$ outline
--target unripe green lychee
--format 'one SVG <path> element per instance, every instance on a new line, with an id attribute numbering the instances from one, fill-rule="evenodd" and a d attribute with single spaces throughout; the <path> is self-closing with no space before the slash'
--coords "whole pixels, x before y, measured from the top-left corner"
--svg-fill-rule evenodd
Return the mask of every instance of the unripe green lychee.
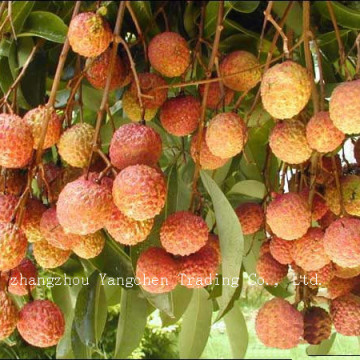
<path id="1" fill-rule="evenodd" d="M 36 286 L 38 277 L 36 268 L 32 261 L 26 258 L 21 261 L 21 262 L 18 266 L 11 270 L 9 277 L 10 277 L 8 289 L 9 292 L 15 295 L 22 296 L 29 294 Z"/>
<path id="2" fill-rule="evenodd" d="M 122 100 L 122 104 L 123 110 L 124 112 L 131 121 L 136 122 L 142 120 L 150 121 L 154 118 L 158 110 L 158 108 L 153 108 L 145 109 L 144 118 L 145 119 L 142 119 L 142 112 L 136 95 L 133 95 L 130 90 L 126 90 L 123 95 Z"/>
<path id="3" fill-rule="evenodd" d="M 332 322 L 330 316 L 326 310 L 322 308 L 318 307 L 310 307 L 305 311 L 304 316 L 304 338 L 309 344 L 316 345 L 320 344 L 324 340 L 329 338 L 331 334 Z"/>
<path id="4" fill-rule="evenodd" d="M 216 110 L 221 109 L 223 105 L 226 106 L 230 105 L 234 97 L 234 91 L 224 86 L 224 99 L 222 99 L 221 89 L 219 83 L 217 82 L 213 82 L 209 84 L 209 87 L 206 107 L 212 110 Z M 204 93 L 204 89 L 205 85 L 204 84 L 200 84 L 198 89 L 201 97 L 202 98 Z"/>
<path id="5" fill-rule="evenodd" d="M 257 261 L 256 266 L 256 272 L 259 277 L 263 279 L 266 285 L 276 285 L 280 283 L 284 279 L 288 272 L 288 266 L 280 263 L 272 257 L 271 253 L 266 253 L 260 257 Z"/>
<path id="6" fill-rule="evenodd" d="M 36 261 L 40 266 L 46 269 L 50 269 L 62 266 L 70 257 L 71 251 L 67 250 L 62 250 L 51 245 L 47 241 L 43 240 L 33 244 L 33 254 Z"/>
<path id="7" fill-rule="evenodd" d="M 14 211 L 19 200 L 20 199 L 16 196 L 8 194 L 9 195 L 1 194 L 0 197 L 0 222 L 10 222 L 14 213 Z"/>
<path id="8" fill-rule="evenodd" d="M 43 236 L 41 233 L 40 227 L 40 223 L 43 213 L 47 210 L 43 203 L 37 199 L 33 198 L 27 201 L 23 220 L 22 225 L 22 229 L 24 232 L 28 241 L 32 243 L 43 240 Z"/>
<path id="9" fill-rule="evenodd" d="M 270 252 L 271 254 L 274 258 L 276 260 L 280 263 L 285 265 L 290 264 L 294 261 L 292 253 L 294 244 L 294 241 L 292 241 L 284 240 L 278 237 L 274 236 L 270 241 L 269 246 Z"/>
<path id="10" fill-rule="evenodd" d="M 86 235 L 82 235 L 78 237 L 80 239 L 73 244 L 72 249 L 75 254 L 81 258 L 86 259 L 90 259 L 95 257 L 99 255 L 102 251 L 105 245 L 105 239 L 104 234 L 100 231 L 94 232 L 96 233 Z"/>
<path id="11" fill-rule="evenodd" d="M 11 335 L 15 329 L 18 321 L 19 316 L 18 315 L 18 311 L 15 305 L 9 296 L 2 289 L 0 292 L 0 341 L 5 339 Z"/>
<path id="12" fill-rule="evenodd" d="M 245 203 L 241 204 L 237 207 L 235 211 L 241 225 L 242 231 L 244 235 L 248 235 L 253 234 L 260 230 L 264 222 L 264 212 L 261 205 L 254 203 Z"/>

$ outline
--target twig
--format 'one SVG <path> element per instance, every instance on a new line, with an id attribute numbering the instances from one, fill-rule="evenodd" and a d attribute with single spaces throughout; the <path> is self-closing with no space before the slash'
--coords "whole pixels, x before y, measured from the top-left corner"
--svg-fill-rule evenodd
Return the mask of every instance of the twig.
<path id="1" fill-rule="evenodd" d="M 12 1 L 8 1 L 8 16 L 10 25 L 15 41 L 17 40 L 17 36 L 16 33 L 12 19 Z"/>
<path id="2" fill-rule="evenodd" d="M 282 26 L 279 25 L 272 16 L 271 13 L 266 13 L 268 12 L 264 11 L 264 15 L 268 17 L 268 19 L 273 25 L 282 38 L 283 40 L 283 51 L 287 59 L 289 58 L 288 39 L 284 32 L 283 31 Z"/>
<path id="3" fill-rule="evenodd" d="M 263 43 L 264 36 L 265 34 L 265 29 L 267 24 L 268 18 L 268 16 L 269 14 L 270 16 L 273 5 L 273 1 L 269 1 L 266 9 L 264 12 L 265 15 L 262 28 L 259 44 L 258 51 L 258 59 L 259 59 L 261 54 Z"/>

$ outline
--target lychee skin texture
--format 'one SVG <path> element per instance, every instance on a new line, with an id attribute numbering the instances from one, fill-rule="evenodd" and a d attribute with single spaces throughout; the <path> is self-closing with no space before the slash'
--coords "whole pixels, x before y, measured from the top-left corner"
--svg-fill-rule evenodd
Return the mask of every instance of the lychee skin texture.
<path id="1" fill-rule="evenodd" d="M 321 268 L 330 262 L 330 258 L 326 254 L 324 250 L 324 233 L 322 229 L 318 228 L 310 228 L 306 234 L 302 237 L 294 242 L 292 254 L 294 259 L 295 263 L 306 271 L 313 271 L 317 270 Z"/>
<path id="2" fill-rule="evenodd" d="M 259 204 L 253 203 L 243 203 L 238 206 L 235 211 L 241 225 L 242 231 L 244 235 L 250 235 L 255 233 L 260 230 L 264 222 L 264 213 L 262 208 Z"/>
<path id="3" fill-rule="evenodd" d="M 94 181 L 89 177 L 87 181 L 84 176 L 72 182 L 67 184 L 61 192 L 57 204 L 57 217 L 65 232 L 82 235 L 92 234 L 105 226 L 107 220 L 110 218 L 112 209 L 112 197 L 110 188 L 103 183 L 99 184 Z"/>
<path id="4" fill-rule="evenodd" d="M 38 279 L 37 270 L 34 264 L 29 259 L 25 258 L 17 267 L 11 270 L 9 283 L 8 290 L 12 294 L 20 296 L 24 296 L 28 294 L 36 287 L 37 279 Z"/>
<path id="5" fill-rule="evenodd" d="M 44 241 L 36 242 L 33 246 L 33 251 L 34 257 L 37 263 L 42 267 L 46 269 L 50 269 L 62 266 L 70 257 L 71 251 L 67 250 L 62 250 L 58 248 L 51 246 L 47 241 L 43 240 Z"/>
<path id="6" fill-rule="evenodd" d="M 125 245 L 135 245 L 143 241 L 147 238 L 150 233 L 154 223 L 154 219 L 139 221 L 133 219 L 126 216 L 115 206 L 113 206 L 112 214 L 110 219 L 106 224 L 106 228 L 110 235 L 118 242 Z"/>
<path id="7" fill-rule="evenodd" d="M 235 94 L 234 91 L 224 86 L 224 99 L 222 99 L 221 89 L 219 84 L 218 82 L 214 82 L 209 84 L 209 87 L 206 107 L 212 110 L 216 110 L 220 109 L 223 105 L 225 106 L 229 106 L 233 99 Z M 202 99 L 203 97 L 205 85 L 204 84 L 200 84 L 198 89 L 200 95 Z"/>
<path id="8" fill-rule="evenodd" d="M 4 291 L 0 291 L 0 310 L 1 308 L 0 315 L 0 341 L 5 339 L 11 335 L 15 329 L 18 321 L 18 311 L 15 305 L 9 296 Z"/>
<path id="9" fill-rule="evenodd" d="M 115 132 L 111 140 L 109 153 L 112 164 L 119 169 L 123 169 L 130 165 L 143 164 L 151 166 L 155 166 L 161 157 L 162 147 L 162 143 L 160 135 L 150 127 L 138 124 L 125 124 L 118 128 Z"/>
<path id="10" fill-rule="evenodd" d="M 7 168 L 24 168 L 29 162 L 33 151 L 34 141 L 31 129 L 18 115 L 0 114 L 0 166 Z"/>
<path id="11" fill-rule="evenodd" d="M 261 72 L 259 67 L 260 63 L 254 55 L 250 53 L 245 51 L 239 50 L 240 51 L 235 51 L 227 55 L 223 60 L 220 65 L 220 72 L 222 77 L 224 85 L 233 90 L 238 91 L 247 91 L 253 88 L 260 81 L 261 77 Z"/>
<path id="12" fill-rule="evenodd" d="M 136 268 L 136 276 L 143 289 L 151 293 L 165 293 L 173 290 L 177 286 L 178 280 L 178 272 L 179 270 L 177 261 L 163 249 L 155 247 L 151 247 L 141 254 L 138 260 Z"/>
<path id="13" fill-rule="evenodd" d="M 360 220 L 355 218 L 342 218 L 335 221 L 326 229 L 324 239 L 324 247 L 325 251 L 331 260 L 342 267 L 355 267 L 360 266 Z"/>
<path id="14" fill-rule="evenodd" d="M 235 156 L 243 150 L 247 137 L 247 132 L 245 123 L 237 114 L 228 112 L 229 113 L 220 113 L 211 119 L 206 132 L 206 142 L 212 154 L 221 158 L 226 159 Z"/>
<path id="15" fill-rule="evenodd" d="M 286 163 L 293 164 L 300 164 L 306 161 L 310 158 L 312 151 L 307 142 L 305 127 L 300 121 L 292 119 L 294 120 L 278 122 L 273 129 L 270 135 L 269 142 L 270 147 L 275 156 Z"/>
<path id="16" fill-rule="evenodd" d="M 306 277 L 308 282 L 308 286 L 312 288 L 322 287 L 326 287 L 328 285 L 335 275 L 334 270 L 334 266 L 331 262 L 329 263 L 323 267 L 315 271 L 310 271 L 306 273 Z"/>
<path id="17" fill-rule="evenodd" d="M 8 194 L 8 195 L 3 194 L 1 195 L 0 196 L 0 222 L 9 222 L 12 220 L 12 216 L 19 200 L 20 199 L 16 196 Z"/>
<path id="18" fill-rule="evenodd" d="M 197 129 L 201 113 L 201 106 L 199 100 L 192 96 L 188 95 L 189 96 L 178 96 L 174 98 L 168 99 L 162 106 L 160 112 L 160 120 L 162 125 L 167 132 L 173 135 L 178 136 L 185 136 L 190 134 Z"/>
<path id="19" fill-rule="evenodd" d="M 49 121 L 45 138 L 44 142 L 43 149 L 49 148 L 57 143 L 60 137 L 62 128 L 62 122 L 60 116 L 56 112 L 54 108 L 49 109 L 46 107 L 41 105 L 29 111 L 24 115 L 24 120 L 28 125 L 31 129 L 34 141 L 34 149 L 38 149 L 42 131 L 42 127 L 43 123 L 46 119 L 49 115 Z"/>
<path id="20" fill-rule="evenodd" d="M 335 126 L 341 131 L 346 134 L 356 134 L 360 132 L 360 105 L 358 100 L 360 96 L 360 80 L 355 80 L 353 81 L 345 82 L 336 87 L 332 93 L 329 105 L 330 118 L 331 118 Z"/>
<path id="21" fill-rule="evenodd" d="M 94 57 L 99 55 L 107 49 L 112 39 L 112 33 L 109 25 L 103 17 L 97 14 L 89 12 L 79 14 L 72 19 L 69 26 L 68 39 L 71 47 L 73 51 L 85 57 Z"/>
<path id="22" fill-rule="evenodd" d="M 259 250 L 259 255 L 258 253 L 259 257 L 260 257 L 265 254 L 267 253 L 271 253 L 270 250 L 270 241 L 265 241 L 261 246 Z"/>
<path id="23" fill-rule="evenodd" d="M 285 193 L 277 196 L 269 205 L 266 212 L 266 221 L 275 235 L 286 240 L 294 240 L 304 235 L 310 227 L 311 219 L 311 213 L 307 202 L 302 196 L 296 193 Z"/>
<path id="24" fill-rule="evenodd" d="M 327 297 L 331 299 L 334 299 L 347 294 L 360 285 L 360 277 L 355 277 L 353 278 L 343 279 L 336 276 L 331 279 L 331 280 L 327 286 Z"/>
<path id="25" fill-rule="evenodd" d="M 73 245 L 72 249 L 75 254 L 81 258 L 86 259 L 90 259 L 95 257 L 99 255 L 102 251 L 105 245 L 105 237 L 101 231 L 97 231 L 97 232 L 92 234 L 79 236 L 79 240 L 75 243 Z"/>
<path id="26" fill-rule="evenodd" d="M 123 110 L 129 119 L 134 122 L 137 122 L 141 120 L 150 121 L 154 118 L 158 110 L 158 108 L 145 109 L 144 119 L 142 119 L 142 113 L 141 108 L 138 101 L 137 96 L 132 94 L 130 90 L 126 90 L 123 95 L 122 98 L 122 104 Z"/>
<path id="27" fill-rule="evenodd" d="M 345 138 L 344 133 L 337 129 L 330 118 L 329 112 L 321 111 L 316 114 L 311 118 L 306 127 L 306 137 L 309 145 L 313 149 L 321 153 L 331 152 L 341 145 Z"/>
<path id="28" fill-rule="evenodd" d="M 199 216 L 195 215 L 188 211 L 180 211 L 170 215 L 162 225 L 160 232 L 160 240 L 162 245 L 166 251 L 174 255 L 180 255 L 182 256 L 189 255 L 198 251 L 205 245 L 208 239 L 208 228 L 206 222 Z"/>
<path id="29" fill-rule="evenodd" d="M 26 178 L 26 174 L 17 169 L 11 170 L 12 169 L 7 169 L 5 174 L 0 174 L 0 193 L 13 195 L 18 196 L 22 193 L 26 185 L 27 180 Z"/>
<path id="30" fill-rule="evenodd" d="M 336 276 L 343 279 L 352 278 L 357 276 L 360 275 L 360 266 L 355 267 L 351 268 L 346 268 L 335 264 L 335 272 Z"/>
<path id="31" fill-rule="evenodd" d="M 113 191 L 113 199 L 115 204 L 124 215 L 139 221 L 151 219 L 160 213 L 165 204 L 167 191 L 165 179 L 162 173 L 158 170 L 145 165 L 134 165 L 126 168 L 120 172 L 114 180 Z"/>
<path id="32" fill-rule="evenodd" d="M 348 214 L 356 216 L 360 216 L 360 176 L 356 175 L 349 175 L 341 178 L 342 193 L 344 205 L 345 209 Z"/>
<path id="33" fill-rule="evenodd" d="M 331 334 L 332 322 L 330 316 L 327 311 L 322 308 L 318 307 L 312 307 L 307 309 L 304 315 L 304 338 L 309 344 L 316 345 L 329 338 Z"/>
<path id="34" fill-rule="evenodd" d="M 23 339 L 31 345 L 37 347 L 44 348 L 56 345 L 62 337 L 65 331 L 65 320 L 62 312 L 56 304 L 48 300 L 36 300 L 26 304 L 19 313 L 19 321 L 17 325 L 18 330 Z"/>
<path id="35" fill-rule="evenodd" d="M 40 228 L 40 223 L 43 213 L 48 209 L 44 206 L 42 202 L 34 198 L 27 201 L 26 208 L 22 224 L 22 229 L 24 232 L 28 241 L 32 243 L 39 241 L 43 239 Z"/>
<path id="36" fill-rule="evenodd" d="M 84 168 L 88 165 L 92 149 L 92 143 L 95 131 L 95 129 L 90 125 L 86 123 L 80 123 L 82 124 L 77 124 L 66 130 L 62 135 L 59 141 L 58 146 L 58 150 L 60 155 L 62 159 L 70 165 L 74 167 Z"/>
<path id="37" fill-rule="evenodd" d="M 274 258 L 276 260 L 281 264 L 288 265 L 286 264 L 291 264 L 294 260 L 292 254 L 294 243 L 293 241 L 284 240 L 278 237 L 274 236 L 270 241 L 269 246 L 270 252 L 271 254 Z"/>
<path id="38" fill-rule="evenodd" d="M 280 283 L 288 273 L 288 266 L 281 264 L 273 258 L 270 253 L 266 253 L 259 258 L 256 265 L 256 272 L 259 277 L 263 279 L 266 285 L 276 285 Z"/>
<path id="39" fill-rule="evenodd" d="M 302 314 L 297 310 L 288 302 L 281 298 L 274 298 L 264 304 L 262 308 L 260 309 L 256 318 L 255 327 L 257 335 L 260 340 L 265 346 L 282 349 L 289 349 L 297 346 L 299 343 L 304 331 L 304 323 Z"/>
<path id="40" fill-rule="evenodd" d="M 337 298 L 331 302 L 330 309 L 330 314 L 334 325 L 337 332 L 343 335 L 348 336 L 360 336 L 360 297 L 356 296 L 352 294 L 348 294 Z"/>
<path id="41" fill-rule="evenodd" d="M 186 40 L 178 34 L 173 32 L 164 32 L 155 36 L 150 42 L 148 48 L 148 55 L 151 66 L 163 75 L 169 77 L 176 77 L 182 75 L 188 67 L 190 62 L 190 52 Z"/>
<path id="42" fill-rule="evenodd" d="M 311 94 L 311 79 L 306 69 L 292 61 L 287 61 L 275 65 L 266 71 L 262 79 L 260 88 L 263 106 L 274 118 L 281 119 L 289 119 L 298 114 L 306 106 Z"/>
<path id="43" fill-rule="evenodd" d="M 12 223 L 0 223 L 0 271 L 7 271 L 12 269 L 19 265 L 22 260 L 25 256 L 27 248 L 27 241 L 25 235 L 21 229 L 17 229 Z"/>

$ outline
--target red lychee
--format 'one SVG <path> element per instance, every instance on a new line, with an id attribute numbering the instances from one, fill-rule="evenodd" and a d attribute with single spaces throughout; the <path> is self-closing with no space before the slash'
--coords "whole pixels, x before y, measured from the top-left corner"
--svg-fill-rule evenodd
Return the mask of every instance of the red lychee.
<path id="1" fill-rule="evenodd" d="M 266 285 L 276 285 L 280 283 L 284 279 L 288 272 L 288 266 L 280 263 L 272 257 L 271 253 L 266 253 L 260 257 L 257 261 L 256 266 L 256 272 L 259 277 L 263 279 Z"/>
<path id="2" fill-rule="evenodd" d="M 226 106 L 230 105 L 234 97 L 234 91 L 224 86 L 224 99 L 222 99 L 222 95 L 220 86 L 218 82 L 213 82 L 209 84 L 209 87 L 206 107 L 212 110 L 216 110 L 220 109 L 223 105 Z M 204 84 L 200 84 L 198 89 L 201 97 L 202 98 L 204 93 L 204 89 L 205 85 Z"/>
<path id="3" fill-rule="evenodd" d="M 271 254 L 274 258 L 276 260 L 280 263 L 285 265 L 290 264 L 294 261 L 292 253 L 294 245 L 294 241 L 292 241 L 284 240 L 278 237 L 274 236 L 270 241 L 269 246 L 270 252 Z"/>
<path id="4" fill-rule="evenodd" d="M 360 283 L 360 277 L 349 278 L 345 279 L 336 276 L 331 279 L 327 286 L 327 297 L 331 299 L 334 299 L 347 294 L 351 292 L 357 287 L 359 287 Z"/>
<path id="5" fill-rule="evenodd" d="M 37 199 L 33 198 L 28 200 L 26 204 L 26 208 L 22 224 L 22 229 L 24 232 L 28 241 L 32 243 L 39 241 L 43 239 L 40 228 L 40 222 L 44 212 L 47 210 L 43 203 Z"/>
<path id="6" fill-rule="evenodd" d="M 10 222 L 14 213 L 14 211 L 19 200 L 20 199 L 16 196 L 12 195 L 8 194 L 10 195 L 0 195 L 0 222 Z"/>
<path id="7" fill-rule="evenodd" d="M 335 275 L 333 262 L 332 264 L 331 262 L 329 263 L 323 267 L 315 271 L 310 271 L 306 273 L 306 277 L 308 282 L 308 286 L 312 288 L 321 287 L 325 287 L 328 285 Z"/>
<path id="8" fill-rule="evenodd" d="M 316 221 L 320 219 L 325 215 L 328 210 L 328 207 L 325 200 L 317 193 L 315 191 L 312 203 L 312 218 L 315 222 Z M 305 188 L 299 193 L 304 196 L 305 200 L 308 201 L 309 195 L 309 188 Z"/>
<path id="9" fill-rule="evenodd" d="M 59 267 L 63 265 L 70 257 L 71 251 L 67 250 L 62 250 L 51 245 L 47 241 L 44 240 L 34 243 L 33 248 L 33 254 L 36 261 L 40 266 L 46 269 L 50 269 Z"/>
<path id="10" fill-rule="evenodd" d="M 310 344 L 316 345 L 329 338 L 331 334 L 332 322 L 330 316 L 327 311 L 322 308 L 318 307 L 310 307 L 305 311 L 304 316 L 304 339 Z"/>
<path id="11" fill-rule="evenodd" d="M 38 277 L 36 268 L 32 261 L 26 258 L 21 261 L 21 262 L 18 266 L 11 270 L 9 277 L 10 277 L 8 291 L 13 294 L 20 296 L 24 296 L 28 294 L 36 287 Z"/>
<path id="12" fill-rule="evenodd" d="M 13 195 L 18 196 L 22 193 L 26 185 L 26 174 L 20 170 L 14 169 L 6 169 L 6 171 L 1 173 L 0 176 L 0 193 Z"/>
<path id="13" fill-rule="evenodd" d="M 244 235 L 248 235 L 253 234 L 260 230 L 263 224 L 264 220 L 264 212 L 260 204 L 252 203 L 243 203 L 238 206 L 235 211 L 241 225 L 242 231 Z"/>
<path id="14" fill-rule="evenodd" d="M 2 289 L 0 292 L 0 341 L 5 339 L 11 335 L 15 329 L 18 321 L 18 311 L 15 305 L 9 296 Z"/>
<path id="15" fill-rule="evenodd" d="M 86 259 L 90 259 L 95 257 L 99 255 L 102 251 L 105 245 L 105 239 L 104 234 L 100 231 L 94 232 L 96 233 L 85 235 L 79 236 L 79 239 L 73 244 L 72 249 L 75 254 L 81 258 Z"/>

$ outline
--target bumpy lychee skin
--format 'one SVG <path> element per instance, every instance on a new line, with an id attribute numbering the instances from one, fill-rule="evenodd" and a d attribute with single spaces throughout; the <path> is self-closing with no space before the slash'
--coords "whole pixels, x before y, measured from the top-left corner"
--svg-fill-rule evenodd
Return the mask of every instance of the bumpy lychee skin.
<path id="1" fill-rule="evenodd" d="M 101 183 L 96 183 L 90 176 L 87 180 L 83 177 L 67 184 L 61 192 L 57 204 L 57 217 L 65 232 L 82 235 L 91 234 L 103 228 L 111 215 L 112 207 L 112 197 L 110 187 L 106 185 L 103 178 Z"/>
<path id="2" fill-rule="evenodd" d="M 128 90 L 124 92 L 122 99 L 122 106 L 125 113 L 130 120 L 134 122 L 137 122 L 141 120 L 150 121 L 154 118 L 158 110 L 158 108 L 154 108 L 146 109 L 145 108 L 144 119 L 142 119 L 142 111 L 140 106 L 136 95 L 132 94 L 130 90 Z"/>
<path id="3" fill-rule="evenodd" d="M 307 142 L 305 128 L 301 122 L 293 119 L 294 120 L 278 122 L 273 129 L 270 135 L 269 142 L 272 152 L 281 160 L 290 164 L 300 164 L 306 161 L 310 158 L 312 151 Z"/>
<path id="4" fill-rule="evenodd" d="M 286 61 L 280 64 L 277 64 L 265 72 L 262 79 L 260 88 L 263 106 L 274 118 L 281 119 L 289 119 L 296 115 L 306 106 L 311 94 L 311 80 L 307 70 L 298 64 L 292 61 Z"/>
<path id="5" fill-rule="evenodd" d="M 145 95 L 151 96 L 153 98 L 147 98 L 143 97 L 142 99 L 143 105 L 145 109 L 151 109 L 158 108 L 166 101 L 167 95 L 167 89 L 155 89 L 155 88 L 166 85 L 165 80 L 160 76 L 156 74 L 150 73 L 142 73 L 138 75 L 140 85 L 141 93 Z M 135 82 L 133 81 L 130 88 L 131 93 L 135 96 L 137 96 L 137 87 Z"/>
<path id="6" fill-rule="evenodd" d="M 10 222 L 12 219 L 13 214 L 19 199 L 17 196 L 12 195 L 8 194 L 10 195 L 0 195 L 0 222 Z"/>
<path id="7" fill-rule="evenodd" d="M 360 336 L 360 297 L 352 294 L 347 294 L 336 299 L 331 302 L 330 309 L 330 314 L 334 325 L 337 332 L 343 335 L 348 336 Z"/>
<path id="8" fill-rule="evenodd" d="M 290 264 L 294 261 L 292 253 L 294 245 L 294 242 L 281 239 L 281 238 L 274 236 L 270 241 L 269 247 L 271 255 L 280 263 L 285 265 Z"/>
<path id="9" fill-rule="evenodd" d="M 126 216 L 115 206 L 113 206 L 112 214 L 110 218 L 106 224 L 106 228 L 110 235 L 118 242 L 125 245 L 135 245 L 143 241 L 147 238 L 150 233 L 154 223 L 154 219 L 150 219 L 142 221 L 138 221 L 133 219 Z"/>
<path id="10" fill-rule="evenodd" d="M 0 271 L 7 271 L 12 269 L 19 265 L 22 260 L 25 256 L 27 248 L 27 241 L 25 235 L 21 229 L 17 229 L 12 223 L 5 223 L 1 222 L 0 225 Z"/>
<path id="11" fill-rule="evenodd" d="M 141 254 L 138 260 L 136 268 L 136 276 L 143 289 L 151 293 L 165 293 L 171 291 L 176 287 L 178 280 L 178 275 L 179 269 L 177 261 L 163 249 L 155 247 L 151 247 Z"/>
<path id="12" fill-rule="evenodd" d="M 14 169 L 7 169 L 4 173 L 0 174 L 0 193 L 4 194 L 8 194 L 18 196 L 22 193 L 25 188 L 27 179 L 26 178 L 26 174 L 20 170 Z"/>
<path id="13" fill-rule="evenodd" d="M 306 137 L 309 145 L 313 149 L 321 153 L 331 152 L 341 145 L 345 138 L 344 133 L 337 129 L 330 118 L 329 112 L 321 111 L 316 114 L 311 118 L 306 127 Z"/>
<path id="14" fill-rule="evenodd" d="M 62 312 L 56 304 L 48 300 L 36 300 L 26 304 L 21 310 L 19 314 L 19 321 L 17 325 L 18 330 L 23 339 L 31 345 L 37 347 L 44 348 L 56 345 L 62 337 L 65 331 L 65 320 Z"/>
<path id="15" fill-rule="evenodd" d="M 294 240 L 304 235 L 310 227 L 311 219 L 311 213 L 307 201 L 300 195 L 296 193 L 287 193 L 285 194 L 277 195 L 275 199 L 271 202 L 267 208 L 266 215 L 266 220 L 274 234 L 283 239 L 288 240 Z"/>
<path id="16" fill-rule="evenodd" d="M 98 232 L 92 234 L 79 236 L 79 240 L 73 244 L 72 250 L 75 254 L 81 258 L 86 259 L 90 259 L 95 257 L 99 255 L 102 251 L 105 245 L 105 239 L 104 234 L 100 231 L 96 231 Z"/>
<path id="17" fill-rule="evenodd" d="M 182 75 L 188 67 L 190 62 L 190 52 L 186 40 L 178 34 L 173 32 L 164 32 L 155 36 L 150 42 L 148 48 L 148 55 L 151 66 L 163 75 L 169 77 L 176 77 Z"/>
<path id="18" fill-rule="evenodd" d="M 7 168 L 21 168 L 26 166 L 29 162 L 33 152 L 34 140 L 31 129 L 19 116 L 12 114 L 0 114 L 0 131 L 1 135 L 0 140 L 0 166 Z"/>
<path id="19" fill-rule="evenodd" d="M 167 191 L 165 179 L 162 173 L 158 170 L 145 165 L 134 165 L 126 168 L 120 172 L 114 180 L 113 191 L 113 195 L 114 203 L 124 215 L 139 221 L 151 219 L 160 213 L 165 204 Z"/>
<path id="20" fill-rule="evenodd" d="M 306 310 L 304 314 L 304 338 L 309 344 L 316 345 L 329 338 L 331 334 L 332 322 L 330 316 L 327 311 L 322 308 L 318 307 L 311 307 Z"/>
<path id="21" fill-rule="evenodd" d="M 282 281 L 288 272 L 288 266 L 280 263 L 272 257 L 271 253 L 267 253 L 258 258 L 256 266 L 256 272 L 259 277 L 263 279 L 266 285 L 276 285 Z"/>
<path id="22" fill-rule="evenodd" d="M 150 127 L 138 124 L 125 124 L 118 128 L 115 132 L 111 140 L 109 153 L 112 164 L 119 169 L 123 169 L 130 165 L 143 164 L 151 166 L 155 166 L 161 157 L 162 147 L 162 143 L 160 135 Z"/>
<path id="23" fill-rule="evenodd" d="M 255 325 L 256 333 L 261 342 L 266 346 L 283 349 L 295 348 L 299 343 L 304 331 L 304 323 L 302 314 L 297 310 L 288 302 L 281 298 L 275 298 L 265 303 L 258 313 Z"/>
<path id="24" fill-rule="evenodd" d="M 329 105 L 330 118 L 331 118 L 335 126 L 341 131 L 346 134 L 356 134 L 360 132 L 360 105 L 358 100 L 360 95 L 360 80 L 353 80 L 355 81 L 345 82 L 336 87 L 332 93 Z"/>
<path id="25" fill-rule="evenodd" d="M 237 114 L 228 112 L 229 113 L 220 113 L 211 119 L 206 132 L 206 142 L 211 152 L 216 156 L 226 159 L 234 156 L 241 152 L 243 149 L 247 139 L 247 132 L 245 122 Z"/>
<path id="26" fill-rule="evenodd" d="M 36 268 L 32 261 L 26 258 L 17 266 L 17 267 L 11 270 L 10 275 L 10 279 L 8 289 L 9 292 L 15 295 L 21 296 L 25 296 L 34 289 L 35 289 L 38 277 Z"/>
<path id="27" fill-rule="evenodd" d="M 260 81 L 261 77 L 261 72 L 259 67 L 260 63 L 254 55 L 246 51 L 238 50 L 240 51 L 235 51 L 227 55 L 223 60 L 220 65 L 220 72 L 223 79 L 223 83 L 229 88 L 236 91 L 247 91 L 253 88 Z"/>
<path id="28" fill-rule="evenodd" d="M 308 286 L 312 288 L 322 287 L 326 287 L 328 285 L 335 275 L 333 262 L 332 264 L 331 262 L 329 263 L 323 267 L 315 271 L 310 271 L 306 273 L 306 278 L 308 282 Z"/>
<path id="29" fill-rule="evenodd" d="M 264 212 L 262 208 L 259 204 L 253 203 L 243 203 L 238 206 L 235 211 L 241 225 L 242 231 L 244 235 L 248 235 L 253 234 L 260 230 L 263 224 L 264 220 Z"/>
<path id="30" fill-rule="evenodd" d="M 360 277 L 355 277 L 353 278 L 343 279 L 336 276 L 331 279 L 331 280 L 327 286 L 327 297 L 331 299 L 334 299 L 347 294 L 351 292 L 360 285 Z"/>
<path id="31" fill-rule="evenodd" d="M 60 138 L 62 126 L 62 122 L 60 117 L 53 108 L 49 109 L 46 107 L 41 105 L 31 110 L 26 113 L 24 117 L 24 121 L 28 124 L 31 129 L 34 140 L 34 149 L 38 148 L 41 136 L 43 123 L 49 116 L 49 121 L 45 138 L 44 142 L 43 149 L 46 149 L 56 144 Z"/>
<path id="32" fill-rule="evenodd" d="M 50 269 L 62 266 L 70 257 L 71 251 L 67 250 L 62 250 L 51 245 L 47 241 L 43 240 L 38 242 L 34 243 L 33 248 L 33 254 L 36 261 L 40 266 L 46 269 Z"/>
<path id="33" fill-rule="evenodd" d="M 195 215 L 188 211 L 180 211 L 170 215 L 162 225 L 160 232 L 160 240 L 162 245 L 166 251 L 174 255 L 180 255 L 182 256 L 189 255 L 199 250 L 205 245 L 208 239 L 208 228 L 206 222 L 199 216 Z"/>
<path id="34" fill-rule="evenodd" d="M 356 142 L 354 146 L 354 156 L 356 161 L 359 166 L 360 162 L 360 137 Z"/>
<path id="35" fill-rule="evenodd" d="M 22 229 L 24 232 L 28 241 L 32 243 L 43 240 L 43 236 L 41 233 L 40 226 L 40 222 L 42 217 L 44 213 L 47 209 L 46 208 L 41 201 L 34 198 L 28 200 L 26 204 L 26 208 L 22 224 Z"/>
<path id="36" fill-rule="evenodd" d="M 261 246 L 259 250 L 259 257 L 260 257 L 265 254 L 267 253 L 271 253 L 270 250 L 270 240 L 269 242 L 268 240 L 264 242 Z"/>
<path id="37" fill-rule="evenodd" d="M 180 96 L 182 95 L 169 99 L 162 105 L 160 112 L 160 118 L 162 125 L 166 131 L 173 135 L 178 136 L 183 136 L 188 135 L 195 131 L 198 125 L 201 113 L 201 106 L 199 101 L 194 97 L 190 95 L 186 96 Z"/>
<path id="38" fill-rule="evenodd" d="M 360 275 L 360 266 L 349 268 L 342 267 L 336 264 L 335 265 L 335 273 L 337 277 L 345 279 L 350 278 L 356 277 L 356 276 Z"/>
<path id="39" fill-rule="evenodd" d="M 209 87 L 206 107 L 212 110 L 216 110 L 220 109 L 223 105 L 228 106 L 232 101 L 234 97 L 234 91 L 224 86 L 224 99 L 222 99 L 222 95 L 220 86 L 218 82 L 214 82 L 209 84 Z M 202 98 L 204 93 L 204 89 L 205 85 L 204 84 L 200 84 L 198 89 L 201 97 Z"/>
<path id="40" fill-rule="evenodd" d="M 70 22 L 68 34 L 68 40 L 73 51 L 85 57 L 94 57 L 99 55 L 107 49 L 112 39 L 112 33 L 109 25 L 103 17 L 97 14 L 90 12 L 86 12 L 77 15 Z"/>
<path id="41" fill-rule="evenodd" d="M 1 308 L 0 315 L 0 341 L 3 340 L 11 335 L 15 329 L 18 321 L 19 316 L 18 315 L 18 311 L 15 305 L 8 295 L 2 290 L 0 293 L 0 310 Z"/>

